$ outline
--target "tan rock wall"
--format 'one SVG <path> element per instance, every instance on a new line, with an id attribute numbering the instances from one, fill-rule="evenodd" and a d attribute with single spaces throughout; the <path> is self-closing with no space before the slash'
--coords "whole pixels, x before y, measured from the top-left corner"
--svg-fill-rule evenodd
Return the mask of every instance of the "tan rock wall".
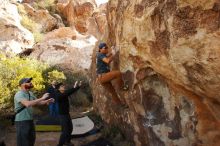
<path id="1" fill-rule="evenodd" d="M 58 23 L 60 22 L 57 19 L 50 15 L 50 13 L 46 10 L 38 10 L 34 9 L 31 5 L 24 3 L 23 5 L 26 12 L 29 18 L 36 22 L 39 26 L 39 28 L 35 28 L 40 32 L 45 32 L 43 33 L 51 31 L 59 27 Z"/>
<path id="2" fill-rule="evenodd" d="M 105 12 L 103 10 L 103 6 L 99 8 L 97 8 L 96 3 L 94 0 L 74 0 L 76 1 L 71 0 L 67 3 L 62 2 L 58 3 L 57 4 L 57 8 L 58 10 L 63 16 L 67 21 L 67 24 L 72 27 L 75 27 L 77 31 L 81 33 L 82 34 L 86 34 L 93 35 L 97 38 L 101 38 L 101 37 L 104 33 L 105 28 L 106 30 L 106 24 L 107 24 Z"/>
<path id="3" fill-rule="evenodd" d="M 219 79 L 220 67 L 219 61 L 220 55 L 220 33 L 219 29 L 220 19 L 219 2 L 214 0 L 206 1 L 201 1 L 189 0 L 185 1 L 179 0 L 131 0 L 110 0 L 107 10 L 108 29 L 109 33 L 106 39 L 109 44 L 119 47 L 118 58 L 114 63 L 114 68 L 117 68 L 124 72 L 124 78 L 129 80 L 130 90 L 123 95 L 129 106 L 129 110 L 127 111 L 112 109 L 110 103 L 111 95 L 106 93 L 105 89 L 101 88 L 93 87 L 93 92 L 95 96 L 95 105 L 105 120 L 111 123 L 115 120 L 119 122 L 122 128 L 127 134 L 137 145 L 148 146 L 163 145 L 170 146 L 174 145 L 183 146 L 192 146 L 197 145 L 211 146 L 220 145 L 220 97 L 220 77 Z M 93 85 L 97 84 L 95 81 L 95 65 L 93 65 L 93 76 L 94 80 Z"/>
<path id="4" fill-rule="evenodd" d="M 8 54 L 14 53 L 17 54 L 25 50 L 26 49 L 31 49 L 34 44 L 34 38 L 31 32 L 23 27 L 20 22 L 21 20 L 21 18 L 18 12 L 16 5 L 12 4 L 8 1 L 0 1 L 0 52 L 2 52 Z"/>

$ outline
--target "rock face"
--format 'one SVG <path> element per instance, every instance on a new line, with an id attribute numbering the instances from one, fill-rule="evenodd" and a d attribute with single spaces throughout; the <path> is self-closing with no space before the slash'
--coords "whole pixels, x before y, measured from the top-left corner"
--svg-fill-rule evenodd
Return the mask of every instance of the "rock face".
<path id="1" fill-rule="evenodd" d="M 64 26 L 62 22 L 62 19 L 58 17 L 60 16 L 55 15 L 55 17 L 51 16 L 49 12 L 46 10 L 37 10 L 32 7 L 28 4 L 24 3 L 23 5 L 26 12 L 29 18 L 36 22 L 38 24 L 38 28 L 35 28 L 40 32 L 47 32 L 52 31 L 52 30 L 57 28 L 62 27 Z"/>
<path id="2" fill-rule="evenodd" d="M 34 39 L 32 33 L 30 32 L 26 29 L 20 24 L 21 17 L 19 16 L 18 11 L 16 5 L 11 4 L 7 1 L 3 1 L 1 2 L 0 3 L 0 29 L 1 27 L 0 34 L 0 49 L 1 51 L 6 53 L 9 52 L 19 53 L 27 48 L 31 48 L 32 47 L 34 43 Z"/>
<path id="3" fill-rule="evenodd" d="M 142 0 L 138 1 L 126 0 L 110 0 L 107 8 L 108 32 L 106 40 L 111 45 L 117 46 L 119 50 L 112 67 L 115 69 L 120 69 L 124 74 L 124 79 L 128 80 L 130 88 L 128 92 L 122 93 L 129 107 L 127 110 L 119 110 L 112 108 L 111 101 L 111 96 L 102 86 L 97 84 L 95 73 L 95 52 L 94 54 L 92 70 L 92 86 L 95 99 L 94 105 L 106 122 L 117 124 L 137 146 L 220 146 L 220 140 L 220 75 L 220 28 L 220 5 L 218 0 L 173 0 L 163 1 Z"/>
<path id="4" fill-rule="evenodd" d="M 75 29 L 68 27 L 63 27 L 59 29 L 56 29 L 48 33 L 44 36 L 44 41 L 53 40 L 51 39 L 56 39 L 69 38 L 73 40 L 76 40 L 76 37 L 79 36 L 77 31 Z"/>
<path id="5" fill-rule="evenodd" d="M 105 13 L 103 13 L 102 9 L 97 9 L 96 4 L 97 3 L 93 0 L 70 0 L 67 4 L 66 1 L 58 1 L 57 6 L 58 11 L 65 17 L 69 26 L 77 28 L 75 29 L 82 34 L 89 34 L 93 35 L 97 38 L 100 38 L 103 33 L 104 33 L 103 28 L 104 27 L 106 27 L 106 17 Z M 93 15 L 96 14 L 96 16 Z"/>
<path id="6" fill-rule="evenodd" d="M 39 43 L 34 47 L 34 51 L 31 54 L 32 57 L 37 58 L 37 59 L 48 63 L 52 65 L 58 66 L 66 71 L 73 71 L 75 72 L 80 71 L 84 71 L 89 69 L 91 65 L 91 60 L 93 49 L 97 40 L 92 36 L 83 36 L 79 34 L 79 33 L 72 29 L 67 27 L 65 27 L 52 31 L 54 32 L 49 32 L 45 37 L 43 42 Z"/>
<path id="7" fill-rule="evenodd" d="M 87 29 L 88 27 L 87 33 L 90 34 L 94 35 L 97 38 L 102 38 L 102 36 L 105 32 L 106 30 L 106 26 L 107 22 L 106 19 L 106 15 L 104 14 L 97 13 L 97 14 L 93 16 L 95 17 L 90 17 L 87 22 Z"/>

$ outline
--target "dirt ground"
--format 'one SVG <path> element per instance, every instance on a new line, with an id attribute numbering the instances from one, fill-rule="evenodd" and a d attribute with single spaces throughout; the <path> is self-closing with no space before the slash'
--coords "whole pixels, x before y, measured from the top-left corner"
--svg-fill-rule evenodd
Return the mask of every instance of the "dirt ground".
<path id="1" fill-rule="evenodd" d="M 60 132 L 36 132 L 36 137 L 35 146 L 56 146 L 58 143 L 60 135 Z M 8 126 L 6 127 L 8 128 L 4 127 L 5 131 L 4 129 L 5 132 L 3 140 L 5 141 L 6 146 L 16 146 L 16 130 L 14 126 Z M 101 133 L 97 133 L 97 134 L 82 138 L 73 138 L 72 140 L 72 144 L 73 142 L 75 146 L 81 146 L 97 139 L 101 136 Z M 72 110 L 74 112 L 70 112 L 71 117 L 73 118 L 75 117 L 79 117 L 83 115 L 87 112 L 93 111 L 92 110 L 92 108 L 80 108 Z M 0 128 L 0 132 L 1 134 L 1 130 Z"/>
<path id="2" fill-rule="evenodd" d="M 57 145 L 59 140 L 60 132 L 36 132 L 36 139 L 35 146 L 55 146 Z M 72 144 L 73 142 L 75 146 L 81 146 L 97 139 L 102 135 L 99 133 L 94 135 L 93 135 L 83 138 L 73 138 L 72 140 Z M 15 128 L 13 127 L 9 127 L 11 128 L 7 130 L 7 135 L 6 133 L 5 140 L 6 146 L 16 146 L 16 135 Z"/>
<path id="3" fill-rule="evenodd" d="M 104 126 L 100 133 L 96 133 L 96 134 L 81 138 L 72 138 L 72 143 L 76 146 L 81 146 L 96 140 L 97 139 L 104 136 L 108 140 L 115 146 L 134 146 L 134 144 L 131 144 L 127 141 L 121 137 L 121 134 L 117 134 L 115 133 L 115 129 L 112 131 L 107 128 L 107 126 Z M 36 137 L 35 146 L 57 146 L 59 140 L 60 134 L 60 132 L 36 132 Z M 6 146 L 16 146 L 16 131 L 15 127 L 7 124 L 4 126 L 2 125 L 4 125 L 0 119 L 0 141 L 2 140 L 5 142 Z M 73 109 L 72 112 L 70 112 L 71 117 L 73 118 L 80 117 L 86 114 L 86 113 L 92 113 L 90 112 L 94 109 L 92 108 L 79 108 L 77 109 Z M 90 114 L 89 118 L 90 117 L 92 119 L 96 126 L 100 127 L 100 125 L 103 125 L 102 121 L 98 118 L 92 114 Z M 108 137 L 110 136 L 111 138 Z"/>

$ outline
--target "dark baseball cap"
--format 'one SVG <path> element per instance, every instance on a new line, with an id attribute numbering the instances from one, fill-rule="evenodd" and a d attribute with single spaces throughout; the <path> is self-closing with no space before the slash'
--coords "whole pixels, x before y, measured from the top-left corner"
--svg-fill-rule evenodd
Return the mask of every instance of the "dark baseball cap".
<path id="1" fill-rule="evenodd" d="M 27 83 L 31 81 L 32 80 L 32 76 L 31 78 L 22 78 L 19 82 L 19 86 L 25 83 Z"/>
<path id="2" fill-rule="evenodd" d="M 102 43 L 99 44 L 99 49 L 102 49 L 103 47 L 107 47 L 107 44 L 102 42 Z"/>

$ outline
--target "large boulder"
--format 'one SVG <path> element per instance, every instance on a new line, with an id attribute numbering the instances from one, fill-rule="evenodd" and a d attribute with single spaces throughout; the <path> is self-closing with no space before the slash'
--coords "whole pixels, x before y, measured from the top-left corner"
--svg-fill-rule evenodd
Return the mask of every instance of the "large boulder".
<path id="1" fill-rule="evenodd" d="M 57 8 L 58 10 L 66 19 L 69 26 L 77 28 L 75 29 L 82 34 L 91 34 L 98 38 L 100 38 L 104 31 L 102 30 L 104 29 L 106 25 L 106 20 L 104 23 L 103 20 L 107 18 L 106 17 L 103 11 L 99 11 L 99 10 L 96 6 L 96 2 L 93 0 L 78 0 L 74 1 L 70 0 L 67 4 L 65 1 L 59 1 L 57 4 Z"/>
<path id="2" fill-rule="evenodd" d="M 173 145 L 180 146 L 216 146 L 220 145 L 220 80 L 219 76 L 220 72 L 220 36 L 219 21 L 220 5 L 214 0 L 206 0 L 202 1 L 190 0 L 151 1 L 147 0 L 137 1 L 128 0 L 124 1 L 110 0 L 108 7 L 107 17 L 108 23 L 108 36 L 106 40 L 110 45 L 114 45 L 118 47 L 119 51 L 115 59 L 113 67 L 120 70 L 124 73 L 124 79 L 128 80 L 130 90 L 122 94 L 130 108 L 126 110 L 121 110 L 113 108 L 110 103 L 111 95 L 101 85 L 97 85 L 95 70 L 95 53 L 94 56 L 92 70 L 92 86 L 95 99 L 94 105 L 96 109 L 108 123 L 116 123 L 126 133 L 128 137 L 134 141 L 136 146 L 169 146 Z"/>
<path id="3" fill-rule="evenodd" d="M 93 17 L 90 17 L 87 21 L 87 29 L 88 27 L 87 33 L 93 35 L 97 38 L 101 39 L 105 33 L 107 24 L 106 14 L 104 13 L 95 12 L 94 14 L 93 12 Z"/>
<path id="4" fill-rule="evenodd" d="M 92 36 L 83 36 L 77 33 L 74 29 L 70 28 L 61 28 L 59 29 L 54 31 L 47 34 L 45 37 L 44 41 L 35 45 L 34 50 L 31 54 L 31 57 L 37 58 L 37 59 L 45 62 L 53 66 L 57 66 L 61 68 L 66 71 L 77 72 L 83 71 L 88 71 L 91 65 L 91 60 L 93 49 L 97 40 Z"/>
<path id="5" fill-rule="evenodd" d="M 28 48 L 32 48 L 32 47 L 34 43 L 34 39 L 32 33 L 23 27 L 20 23 L 21 18 L 18 13 L 18 11 L 16 5 L 12 4 L 7 1 L 5 1 L 0 3 L 0 50 L 7 53 L 8 52 L 19 53 Z"/>
<path id="6" fill-rule="evenodd" d="M 62 27 L 64 26 L 62 22 L 62 19 L 58 17 L 60 16 L 55 15 L 55 17 L 52 16 L 48 11 L 48 10 L 41 9 L 39 10 L 34 9 L 32 6 L 26 3 L 22 4 L 24 7 L 25 12 L 26 10 L 26 15 L 31 19 L 38 24 L 38 28 L 35 28 L 40 32 L 48 32 L 52 30 L 57 28 Z"/>
<path id="7" fill-rule="evenodd" d="M 47 41 L 49 40 L 56 39 L 69 38 L 73 40 L 76 40 L 77 35 L 78 37 L 78 32 L 73 28 L 67 27 L 63 27 L 59 29 L 56 29 L 50 32 L 45 35 L 43 41 Z"/>
<path id="8" fill-rule="evenodd" d="M 79 1 L 73 1 L 71 0 L 67 3 L 69 4 L 63 3 L 58 3 L 57 5 L 58 9 L 63 16 L 67 19 L 67 24 L 68 22 L 69 26 L 75 26 L 78 32 L 79 31 L 81 33 L 85 33 L 87 30 L 86 25 L 86 21 L 92 14 L 94 10 L 94 5 L 92 3 L 88 2 L 83 3 L 79 3 Z"/>

